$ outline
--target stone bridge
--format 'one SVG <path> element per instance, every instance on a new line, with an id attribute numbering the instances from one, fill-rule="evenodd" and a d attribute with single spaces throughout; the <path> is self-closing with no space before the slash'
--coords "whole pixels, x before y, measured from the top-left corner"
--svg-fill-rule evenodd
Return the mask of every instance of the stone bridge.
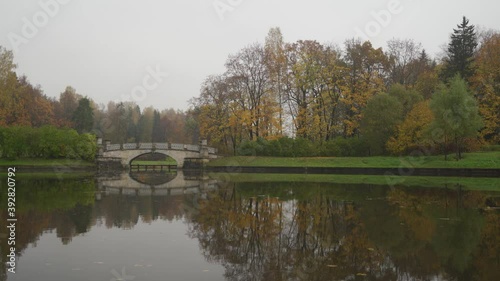
<path id="1" fill-rule="evenodd" d="M 155 152 L 166 155 L 174 159 L 177 163 L 177 168 L 182 168 L 184 165 L 185 159 L 189 158 L 200 159 L 207 162 L 211 159 L 217 158 L 217 150 L 214 148 L 206 146 L 206 141 L 201 141 L 199 145 L 186 144 L 168 143 L 135 143 L 111 144 L 108 140 L 103 145 L 101 139 L 98 139 L 98 161 L 119 161 L 123 168 L 128 168 L 134 159 L 142 155 Z"/>

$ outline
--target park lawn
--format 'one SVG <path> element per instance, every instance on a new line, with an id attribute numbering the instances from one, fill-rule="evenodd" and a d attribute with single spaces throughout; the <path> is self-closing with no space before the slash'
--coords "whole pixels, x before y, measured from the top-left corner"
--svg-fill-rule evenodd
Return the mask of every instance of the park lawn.
<path id="1" fill-rule="evenodd" d="M 453 155 L 448 155 L 448 161 L 445 161 L 443 155 L 435 156 L 411 157 L 410 156 L 398 157 L 384 156 L 362 157 L 299 157 L 295 158 L 279 157 L 265 157 L 243 156 L 225 157 L 210 162 L 208 166 L 231 166 L 292 167 L 349 167 L 372 168 L 394 168 L 403 167 L 426 168 L 500 168 L 500 151 L 484 152 L 464 153 L 463 158 L 459 161 L 455 160 Z"/>
<path id="2" fill-rule="evenodd" d="M 455 188 L 459 187 L 463 189 L 500 192 L 500 178 L 479 178 L 441 177 L 409 176 L 392 176 L 388 177 L 383 175 L 346 175 L 302 174 L 284 174 L 238 173 L 209 173 L 209 176 L 214 179 L 233 182 L 261 182 L 265 183 L 272 182 L 302 182 L 325 183 L 352 184 L 365 184 L 391 186 L 426 187 Z"/>
<path id="3" fill-rule="evenodd" d="M 82 160 L 66 159 L 43 159 L 26 158 L 22 159 L 13 160 L 5 159 L 0 159 L 0 166 L 7 166 L 11 167 L 24 166 L 33 166 L 48 167 L 58 166 L 81 167 L 91 167 L 95 166 L 95 163 Z"/>

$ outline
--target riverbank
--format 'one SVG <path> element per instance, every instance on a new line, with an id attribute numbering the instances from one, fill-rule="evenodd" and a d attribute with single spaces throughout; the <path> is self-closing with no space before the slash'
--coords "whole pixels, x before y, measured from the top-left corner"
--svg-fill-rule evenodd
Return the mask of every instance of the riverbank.
<path id="1" fill-rule="evenodd" d="M 406 156 L 402 157 L 379 156 L 369 157 L 306 157 L 296 158 L 274 157 L 263 157 L 243 156 L 225 157 L 212 161 L 207 165 L 210 167 L 311 167 L 334 168 L 432 168 L 455 168 L 478 169 L 500 169 L 500 151 L 485 152 L 464 153 L 464 158 L 458 161 L 453 159 L 453 155 L 449 155 L 446 162 L 443 155 L 435 156 L 413 157 Z"/>
<path id="2" fill-rule="evenodd" d="M 256 174 L 234 173 L 209 173 L 210 178 L 225 181 L 243 183 L 247 182 L 252 183 L 260 182 L 265 183 L 280 182 L 299 183 L 303 182 L 326 183 L 349 184 L 366 184 L 371 185 L 421 187 L 430 187 L 449 188 L 453 189 L 460 188 L 470 190 L 493 191 L 497 192 L 500 191 L 500 178 L 474 178 L 452 177 L 435 177 L 413 176 L 395 176 L 373 175 L 335 175 L 301 174 L 270 174 L 262 173 Z"/>
<path id="3" fill-rule="evenodd" d="M 37 171 L 63 173 L 75 171 L 91 171 L 96 169 L 95 163 L 81 160 L 65 159 L 40 159 L 27 158 L 23 159 L 13 160 L 4 159 L 0 159 L 0 169 L 5 170 L 12 167 L 15 167 L 17 172 Z"/>

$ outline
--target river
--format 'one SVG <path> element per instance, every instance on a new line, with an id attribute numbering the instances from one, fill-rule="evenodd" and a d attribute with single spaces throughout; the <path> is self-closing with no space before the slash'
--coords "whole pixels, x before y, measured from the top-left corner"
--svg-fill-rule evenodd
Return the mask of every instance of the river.
<path id="1" fill-rule="evenodd" d="M 500 280 L 500 212 L 497 208 L 500 201 L 500 192 L 467 190 L 458 185 L 417 186 L 341 183 L 319 181 L 315 178 L 291 181 L 284 175 L 247 175 L 238 177 L 192 173 L 164 173 L 139 172 L 105 175 L 17 174 L 16 185 L 16 273 L 9 273 L 7 263 L 7 229 L 0 230 L 1 262 L 0 280 L 18 281 L 151 280 L 442 280 Z M 2 185 L 0 219 L 3 225 L 7 220 L 6 187 Z"/>

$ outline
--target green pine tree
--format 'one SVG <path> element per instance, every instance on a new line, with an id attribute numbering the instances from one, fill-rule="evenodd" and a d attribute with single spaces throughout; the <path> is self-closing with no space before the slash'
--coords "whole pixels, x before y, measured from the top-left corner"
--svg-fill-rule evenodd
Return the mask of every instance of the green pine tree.
<path id="1" fill-rule="evenodd" d="M 94 120 L 93 111 L 89 99 L 85 97 L 79 100 L 78 106 L 73 115 L 73 121 L 75 125 L 75 129 L 80 133 L 87 133 L 91 131 L 93 127 Z"/>
<path id="2" fill-rule="evenodd" d="M 454 77 L 458 73 L 461 77 L 467 81 L 474 73 L 473 62 L 474 53 L 478 44 L 474 25 L 469 25 L 469 21 L 464 15 L 462 23 L 458 25 L 451 36 L 451 41 L 448 46 L 447 55 L 445 62 L 445 68 L 442 74 L 444 80 L 448 80 Z"/>

